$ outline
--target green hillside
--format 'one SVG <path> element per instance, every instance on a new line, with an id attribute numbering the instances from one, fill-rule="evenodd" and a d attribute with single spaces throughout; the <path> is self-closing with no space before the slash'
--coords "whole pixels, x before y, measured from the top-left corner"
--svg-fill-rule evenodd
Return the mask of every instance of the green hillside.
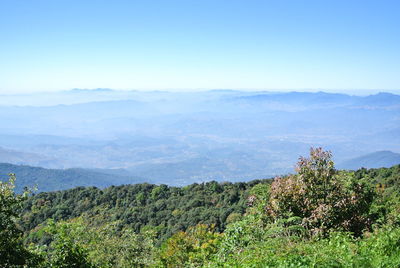
<path id="1" fill-rule="evenodd" d="M 17 175 L 18 179 L 16 183 L 16 191 L 21 192 L 24 187 L 37 187 L 37 191 L 41 192 L 68 189 L 79 186 L 95 186 L 101 188 L 107 187 L 113 185 L 130 184 L 144 182 L 143 179 L 133 177 L 94 171 L 76 168 L 74 169 L 47 169 L 39 167 L 34 167 L 23 165 L 16 165 L 5 163 L 0 163 L 0 180 L 8 177 L 8 174 L 12 173 Z"/>
<path id="2" fill-rule="evenodd" d="M 200 184 L 194 184 L 183 187 L 169 187 L 165 185 L 141 184 L 108 187 L 102 190 L 94 187 L 82 187 L 61 191 L 40 193 L 28 199 L 24 208 L 24 225 L 28 231 L 43 223 L 49 218 L 56 220 L 67 220 L 82 216 L 93 220 L 92 224 L 104 224 L 112 219 L 117 220 L 119 228 L 132 228 L 136 233 L 147 226 L 157 229 L 159 238 L 164 240 L 178 231 L 183 231 L 192 226 L 199 224 L 214 224 L 217 231 L 223 231 L 229 221 L 236 215 L 243 215 L 247 206 L 248 191 L 254 185 L 262 182 L 267 183 L 271 181 L 265 180 L 246 183 L 218 183 L 214 181 Z"/>
<path id="3" fill-rule="evenodd" d="M 26 197 L 12 193 L 13 181 L 1 184 L 0 212 L 2 231 L 0 235 L 0 266 L 18 263 L 11 258 L 19 255 L 19 267 L 26 264 L 30 267 L 400 267 L 400 254 L 398 250 L 400 243 L 400 165 L 387 168 L 341 171 L 334 168 L 330 153 L 319 149 L 312 149 L 309 158 L 299 158 L 295 174 L 268 180 L 259 180 L 247 183 L 223 183 L 211 182 L 180 187 L 171 187 L 164 185 L 140 184 L 104 188 L 82 187 L 62 191 L 44 192 Z M 9 220 L 10 215 L 19 216 L 17 221 Z"/>

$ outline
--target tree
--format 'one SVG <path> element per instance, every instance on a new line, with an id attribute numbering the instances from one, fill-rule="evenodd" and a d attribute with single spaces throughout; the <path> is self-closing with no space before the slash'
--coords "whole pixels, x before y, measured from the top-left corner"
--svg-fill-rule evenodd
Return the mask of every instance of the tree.
<path id="1" fill-rule="evenodd" d="M 340 229 L 352 232 L 356 235 L 360 235 L 364 229 L 370 227 L 371 223 L 368 215 L 374 195 L 373 190 L 367 185 L 359 181 L 356 181 L 352 173 L 344 172 L 338 172 L 335 168 L 329 151 L 323 151 L 322 148 L 311 148 L 309 158 L 300 157 L 296 168 L 297 174 L 275 179 L 271 186 L 269 202 L 266 208 L 270 217 L 275 220 L 292 217 L 300 217 L 302 220 L 302 225 L 313 234 L 324 234 L 331 229 Z"/>
<path id="2" fill-rule="evenodd" d="M 88 254 L 87 250 L 78 243 L 76 238 L 73 234 L 77 232 L 82 232 L 84 226 L 77 224 L 62 222 L 56 224 L 53 220 L 49 220 L 48 225 L 45 230 L 52 235 L 53 240 L 50 245 L 49 258 L 50 266 L 60 268 L 74 268 L 72 267 L 81 268 L 87 268 L 94 267 L 88 259 Z"/>
<path id="3" fill-rule="evenodd" d="M 27 265 L 31 267 L 37 265 L 40 261 L 40 257 L 31 252 L 23 246 L 22 239 L 22 232 L 17 226 L 16 221 L 19 216 L 18 212 L 21 207 L 23 202 L 29 193 L 28 191 L 24 191 L 24 193 L 19 195 L 14 192 L 16 178 L 14 174 L 9 174 L 9 180 L 5 182 L 0 181 L 0 267 L 17 267 Z"/>
<path id="4" fill-rule="evenodd" d="M 51 234 L 53 240 L 48 248 L 49 254 L 49 261 L 53 267 L 78 267 L 82 268 L 89 267 L 101 267 L 105 268 L 112 267 L 146 267 L 152 264 L 154 252 L 154 239 L 155 234 L 150 230 L 137 234 L 131 229 L 125 229 L 118 231 L 118 222 L 112 222 L 102 225 L 91 226 L 84 220 L 84 216 L 68 221 L 55 222 L 49 219 L 44 231 Z"/>
<path id="5" fill-rule="evenodd" d="M 179 232 L 173 235 L 162 247 L 160 255 L 162 266 L 167 267 L 200 267 L 210 259 L 217 251 L 222 235 L 214 231 L 214 226 L 210 226 L 202 224 L 190 228 L 185 232 Z"/>

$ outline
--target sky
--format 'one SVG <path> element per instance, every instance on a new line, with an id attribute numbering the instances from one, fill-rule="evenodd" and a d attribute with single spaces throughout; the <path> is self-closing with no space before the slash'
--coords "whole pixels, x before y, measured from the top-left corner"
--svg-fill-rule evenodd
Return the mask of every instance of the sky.
<path id="1" fill-rule="evenodd" d="M 272 1 L 242 0 L 153 1 L 51 0 L 0 0 L 0 93 L 54 91 L 78 88 L 149 89 L 194 90 L 203 89 L 318 90 L 322 89 L 343 91 L 358 90 L 396 91 L 400 89 L 400 1 L 336 0 L 298 1 L 280 0 Z"/>

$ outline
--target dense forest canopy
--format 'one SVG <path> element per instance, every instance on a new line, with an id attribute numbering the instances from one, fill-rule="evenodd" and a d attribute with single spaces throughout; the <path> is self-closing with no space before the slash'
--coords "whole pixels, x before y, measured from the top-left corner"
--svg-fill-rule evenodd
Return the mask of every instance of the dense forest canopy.
<path id="1" fill-rule="evenodd" d="M 185 230 L 189 227 L 200 223 L 205 224 L 214 224 L 217 231 L 223 231 L 229 219 L 236 215 L 241 215 L 245 213 L 248 192 L 255 184 L 271 182 L 267 180 L 244 183 L 218 183 L 214 181 L 200 184 L 194 184 L 183 187 L 169 187 L 165 185 L 141 184 L 117 186 L 113 186 L 102 190 L 94 187 L 80 187 L 64 191 L 40 193 L 29 198 L 24 204 L 23 225 L 28 231 L 43 223 L 49 218 L 58 221 L 72 219 L 83 215 L 100 224 L 111 220 L 118 221 L 118 226 L 132 228 L 136 233 L 145 227 L 156 228 L 160 234 L 160 238 L 164 239 L 171 236 L 174 232 Z"/>
<path id="2" fill-rule="evenodd" d="M 386 168 L 345 171 L 335 169 L 330 152 L 311 148 L 310 156 L 300 158 L 294 174 L 269 180 L 259 180 L 246 183 L 218 183 L 214 181 L 180 187 L 146 184 L 127 185 L 102 189 L 91 187 L 80 187 L 68 190 L 35 194 L 16 194 L 13 188 L 15 178 L 1 184 L 0 214 L 1 220 L 0 245 L 0 267 L 132 267 L 398 267 L 400 263 L 400 202 L 399 197 L 400 165 Z"/>

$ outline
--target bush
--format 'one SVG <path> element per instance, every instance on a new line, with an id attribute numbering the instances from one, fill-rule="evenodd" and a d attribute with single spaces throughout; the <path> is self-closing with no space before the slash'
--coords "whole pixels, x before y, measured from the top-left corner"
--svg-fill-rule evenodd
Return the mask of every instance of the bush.
<path id="1" fill-rule="evenodd" d="M 23 246 L 22 239 L 22 232 L 17 226 L 16 221 L 19 216 L 18 212 L 21 208 L 23 202 L 29 193 L 30 192 L 26 191 L 20 195 L 15 194 L 14 190 L 16 178 L 14 174 L 10 174 L 9 180 L 5 182 L 0 181 L 0 267 L 21 267 L 28 264 L 31 267 L 37 266 L 42 260 L 40 256 L 32 252 Z"/>
<path id="2" fill-rule="evenodd" d="M 366 184 L 355 180 L 352 173 L 344 172 L 338 172 L 334 167 L 330 152 L 324 151 L 320 148 L 315 149 L 311 148 L 310 154 L 310 158 L 300 158 L 296 168 L 297 174 L 275 179 L 271 186 L 269 203 L 266 208 L 268 214 L 273 221 L 282 218 L 288 218 L 294 216 L 302 218 L 302 225 L 313 235 L 320 234 L 324 235 L 331 229 L 353 232 L 357 236 L 361 235 L 364 230 L 370 228 L 372 223 L 369 217 L 369 212 L 374 196 L 374 191 Z"/>
<path id="3" fill-rule="evenodd" d="M 202 224 L 190 228 L 185 232 L 179 232 L 172 236 L 163 246 L 160 255 L 160 262 L 163 267 L 202 267 L 204 263 L 208 262 L 218 250 L 218 246 L 222 235 L 214 231 L 214 226 L 210 226 Z"/>

